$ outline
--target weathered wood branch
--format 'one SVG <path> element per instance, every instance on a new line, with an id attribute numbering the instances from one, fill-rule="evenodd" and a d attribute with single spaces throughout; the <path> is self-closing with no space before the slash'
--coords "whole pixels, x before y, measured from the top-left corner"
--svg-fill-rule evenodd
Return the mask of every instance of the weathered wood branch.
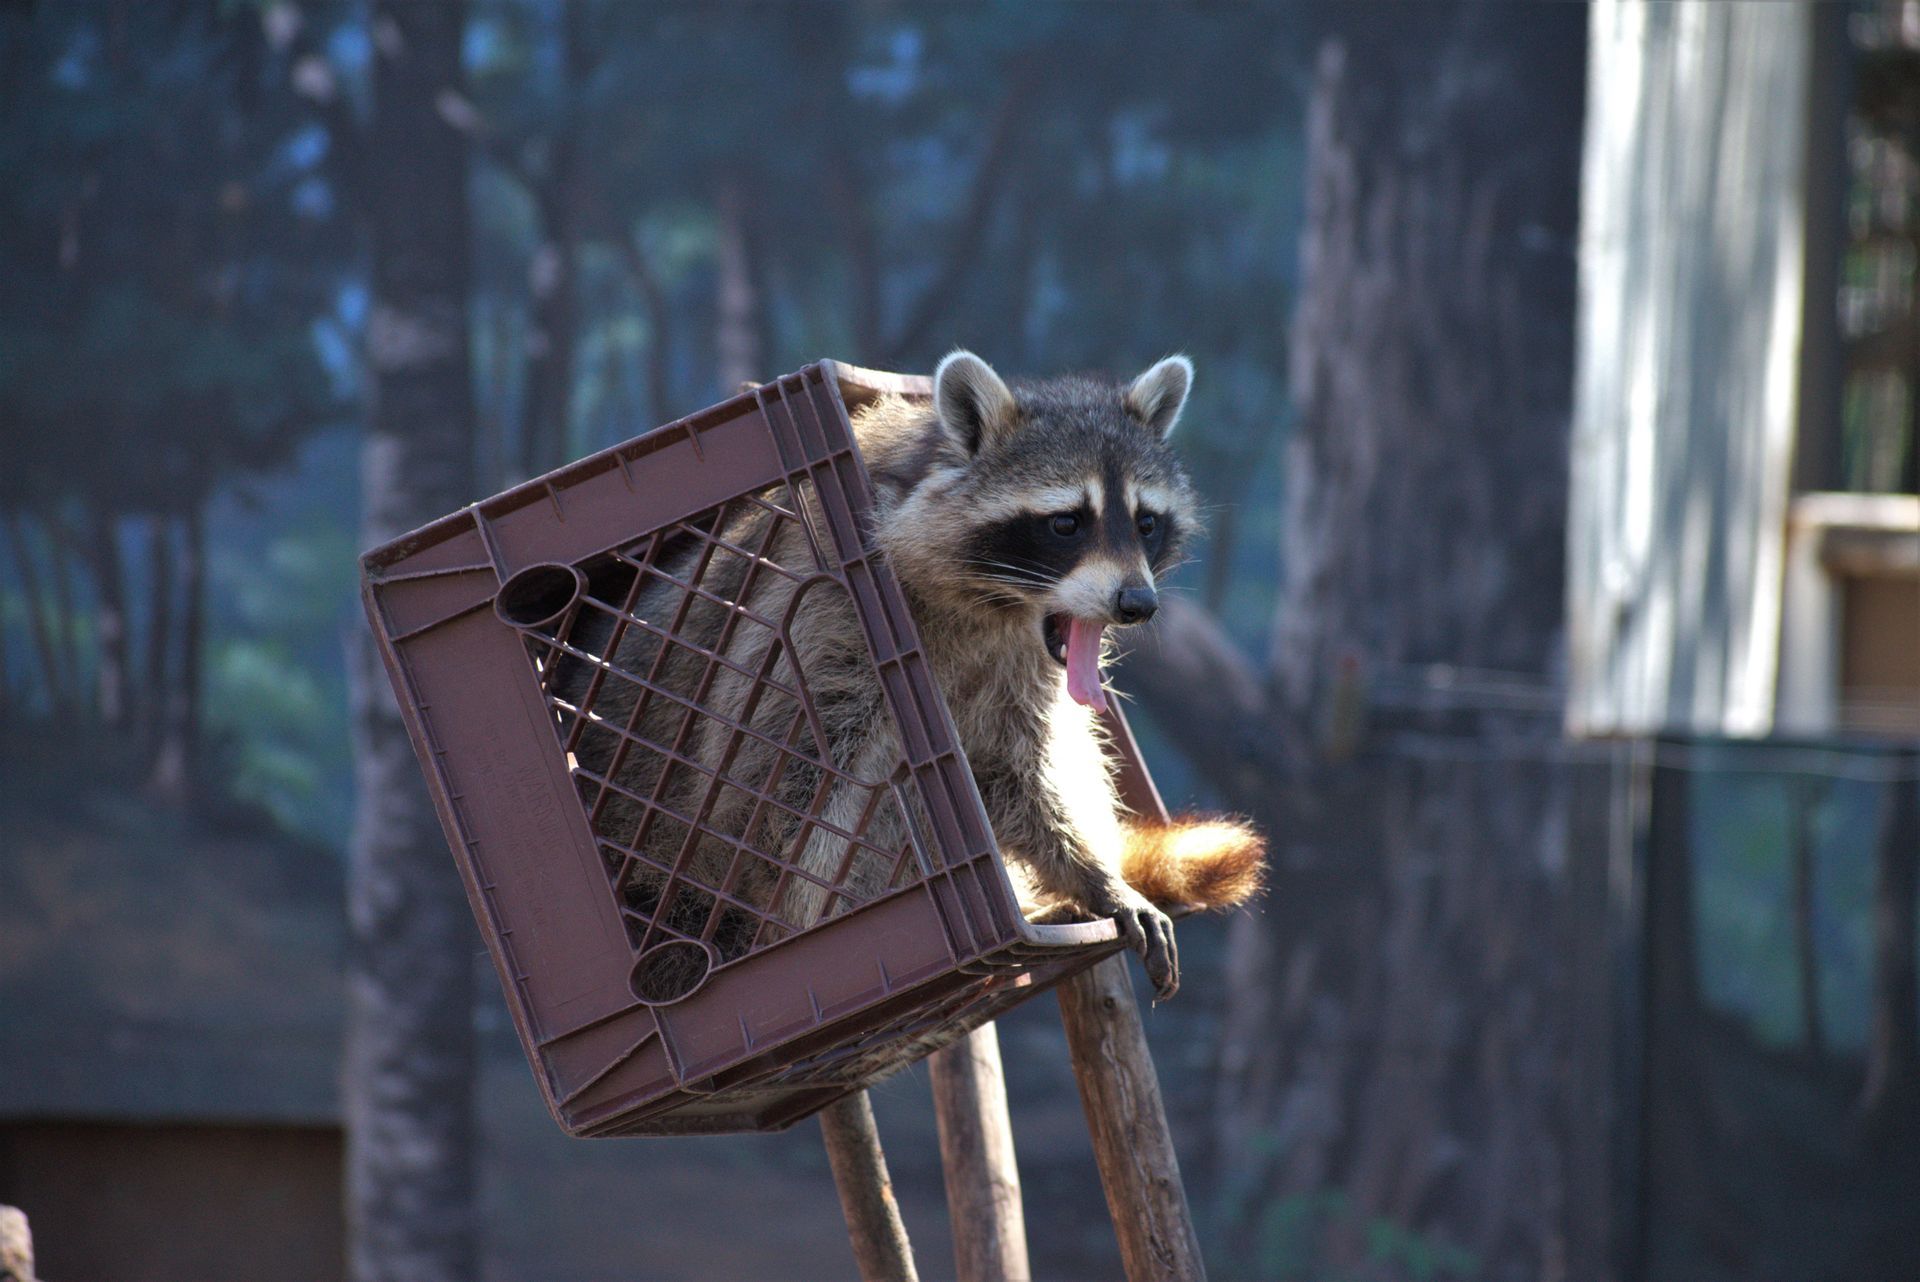
<path id="1" fill-rule="evenodd" d="M 953 1238 L 958 1282 L 1023 1282 L 1031 1277 L 1019 1178 L 996 1027 L 989 1022 L 967 1038 L 933 1055 L 929 1063 Z"/>
<path id="2" fill-rule="evenodd" d="M 836 1102 L 819 1113 L 822 1134 L 862 1282 L 917 1282 L 917 1273 L 866 1091 L 859 1091 Z"/>
<path id="3" fill-rule="evenodd" d="M 1164 1110 L 1157 1077 L 1147 1046 L 1125 958 L 1116 955 L 1063 983 L 1057 991 L 1073 1066 L 1128 1282 L 1198 1282 L 1206 1276 Z"/>

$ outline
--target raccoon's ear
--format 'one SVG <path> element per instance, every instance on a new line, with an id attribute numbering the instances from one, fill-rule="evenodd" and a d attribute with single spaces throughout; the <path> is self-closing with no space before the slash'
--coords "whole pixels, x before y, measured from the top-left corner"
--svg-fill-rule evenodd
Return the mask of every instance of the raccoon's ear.
<path id="1" fill-rule="evenodd" d="M 1154 435 L 1164 438 L 1169 435 L 1177 422 L 1191 389 L 1194 373 L 1192 362 L 1183 355 L 1165 357 L 1135 379 L 1124 394 L 1127 407 Z"/>
<path id="2" fill-rule="evenodd" d="M 1016 420 L 1016 400 L 1004 381 L 985 361 L 965 349 L 957 349 L 942 360 L 933 375 L 935 409 L 943 425 L 969 455 L 977 453 L 983 446 L 1001 441 L 1011 432 Z"/>

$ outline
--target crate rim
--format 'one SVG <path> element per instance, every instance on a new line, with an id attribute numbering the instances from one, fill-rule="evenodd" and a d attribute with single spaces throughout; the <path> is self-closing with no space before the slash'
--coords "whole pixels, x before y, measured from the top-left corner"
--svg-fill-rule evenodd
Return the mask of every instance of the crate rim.
<path id="1" fill-rule="evenodd" d="M 358 558 L 363 574 L 376 584 L 384 580 L 381 570 L 394 562 L 460 534 L 473 513 L 517 510 L 527 502 L 549 497 L 555 484 L 581 473 L 596 471 L 609 463 L 618 466 L 622 454 L 651 439 L 665 439 L 677 432 L 692 434 L 757 407 L 762 389 L 792 378 L 811 380 L 815 375 L 838 386 L 844 404 L 851 409 L 887 394 L 930 400 L 934 391 L 931 377 L 876 370 L 824 357 L 687 415 L 659 425 L 484 498 L 478 499 L 363 551 Z"/>

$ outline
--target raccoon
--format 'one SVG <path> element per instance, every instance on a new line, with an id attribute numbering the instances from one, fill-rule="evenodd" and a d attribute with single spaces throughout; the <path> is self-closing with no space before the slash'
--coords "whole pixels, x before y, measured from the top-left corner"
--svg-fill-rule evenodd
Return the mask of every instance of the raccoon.
<path id="1" fill-rule="evenodd" d="M 1167 443 L 1191 389 L 1192 364 L 1168 357 L 1123 387 L 1083 376 L 1009 384 L 978 356 L 956 350 L 935 371 L 932 403 L 886 396 L 856 412 L 853 427 L 876 492 L 871 531 L 905 592 L 1023 907 L 1032 920 L 1113 917 L 1162 998 L 1178 988 L 1178 962 L 1168 908 L 1228 908 L 1254 894 L 1262 878 L 1263 842 L 1239 821 L 1188 817 L 1163 826 L 1129 814 L 1120 804 L 1097 716 L 1108 704 L 1101 674 L 1110 630 L 1145 623 L 1158 610 L 1157 581 L 1197 526 L 1192 486 Z M 767 567 L 811 565 L 809 519 L 781 519 L 777 505 L 751 504 L 684 546 L 652 549 L 654 572 L 638 574 L 627 561 L 596 573 L 591 597 L 625 607 L 581 612 L 547 681 L 565 707 L 591 702 L 594 713 L 573 737 L 576 776 L 619 862 L 639 870 L 626 886 L 630 904 L 675 934 L 705 940 L 723 961 L 882 893 L 910 875 L 913 790 L 893 788 L 903 754 L 850 602 L 838 589 Z M 700 646 L 664 645 L 658 633 L 622 621 L 673 616 L 672 632 Z M 752 857 L 754 851 L 791 851 L 782 865 Z M 661 698 L 618 674 L 644 673 Z M 760 791 L 720 786 L 722 779 L 755 781 Z M 811 707 L 793 698 L 803 675 Z M 715 544 L 745 555 L 714 558 Z M 694 704 L 723 716 L 688 716 Z"/>

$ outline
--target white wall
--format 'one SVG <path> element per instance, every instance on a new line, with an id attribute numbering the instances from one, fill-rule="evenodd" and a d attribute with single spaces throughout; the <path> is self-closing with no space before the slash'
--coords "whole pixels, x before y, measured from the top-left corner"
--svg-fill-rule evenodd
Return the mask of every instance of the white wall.
<path id="1" fill-rule="evenodd" d="M 1773 726 L 1790 472 L 1801 339 L 1808 83 L 1813 23 L 1806 5 L 1598 0 L 1591 9 L 1587 135 L 1582 188 L 1581 291 L 1569 541 L 1569 724 L 1574 733 L 1765 733 Z"/>

